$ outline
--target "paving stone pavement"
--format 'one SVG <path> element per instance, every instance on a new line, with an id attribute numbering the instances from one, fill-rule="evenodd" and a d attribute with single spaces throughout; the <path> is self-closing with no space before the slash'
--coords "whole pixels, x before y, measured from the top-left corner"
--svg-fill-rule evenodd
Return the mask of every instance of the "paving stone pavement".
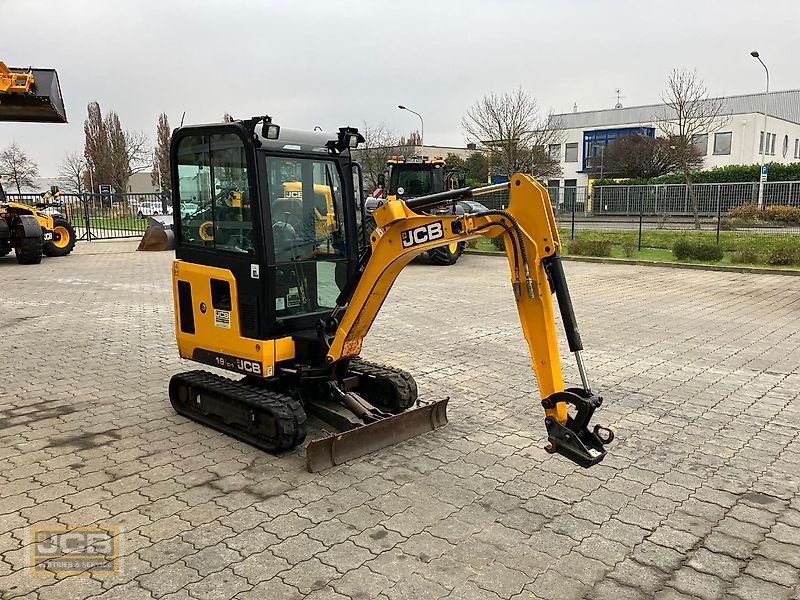
<path id="1" fill-rule="evenodd" d="M 0 598 L 51 599 L 434 599 L 759 599 L 800 598 L 800 278 L 571 262 L 566 268 L 583 334 L 591 379 L 607 400 L 596 419 L 613 427 L 618 435 L 604 463 L 586 471 L 543 451 L 546 430 L 502 259 L 467 255 L 451 269 L 414 263 L 402 274 L 365 345 L 364 356 L 411 370 L 427 398 L 452 397 L 448 427 L 318 475 L 304 472 L 302 448 L 281 457 L 270 456 L 173 414 L 165 390 L 170 375 L 194 366 L 178 359 L 173 338 L 169 253 L 134 253 L 131 242 L 81 244 L 72 256 L 22 268 L 11 257 L 0 260 L 0 329 L 3 333 L 3 360 L 0 364 Z M 120 526 L 121 572 L 118 576 L 30 576 L 29 526 L 92 524 Z M 563 347 L 566 379 L 574 384 L 578 374 Z"/>

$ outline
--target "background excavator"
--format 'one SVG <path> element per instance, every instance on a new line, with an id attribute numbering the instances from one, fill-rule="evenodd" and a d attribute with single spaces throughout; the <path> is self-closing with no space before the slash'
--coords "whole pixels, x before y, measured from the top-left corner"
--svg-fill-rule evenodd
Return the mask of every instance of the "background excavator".
<path id="1" fill-rule="evenodd" d="M 386 172 L 378 183 L 383 190 L 381 197 L 367 199 L 366 205 L 369 212 L 388 201 L 398 199 L 407 200 L 424 195 L 443 192 L 454 188 L 458 174 L 448 169 L 446 162 L 441 156 L 415 156 L 407 158 L 403 156 L 393 156 L 386 162 Z M 466 248 L 464 241 L 430 249 L 427 253 L 430 264 L 446 266 L 455 264 Z M 436 208 L 437 214 L 460 214 L 464 212 L 463 204 L 450 203 Z"/>
<path id="2" fill-rule="evenodd" d="M 315 472 L 445 425 L 447 400 L 427 403 L 417 397 L 417 386 L 409 372 L 360 359 L 362 343 L 401 269 L 422 252 L 484 236 L 504 235 L 511 276 L 510 296 L 515 300 L 539 388 L 550 452 L 559 453 L 585 468 L 602 461 L 614 433 L 589 421 L 603 400 L 591 389 L 582 354 L 582 346 L 559 253 L 561 245 L 547 191 L 529 176 L 516 173 L 509 183 L 475 189 L 464 188 L 386 202 L 372 212 L 376 228 L 369 233 L 362 225 L 367 217 L 361 198 L 362 168 L 350 158 L 350 150 L 364 140 L 355 128 L 341 128 L 337 134 L 282 129 L 266 116 L 227 123 L 181 127 L 172 134 L 171 153 L 176 250 L 172 273 L 177 344 L 182 357 L 241 375 L 238 380 L 201 370 L 177 374 L 169 382 L 169 397 L 176 412 L 270 452 L 288 451 L 305 441 L 309 413 L 338 431 L 306 445 L 307 469 Z M 510 190 L 509 208 L 473 214 L 436 214 L 436 208 L 501 189 Z M 564 388 L 551 297 L 556 294 L 570 349 L 577 361 L 582 386 Z M 300 186 L 300 214 L 287 218 L 283 209 L 287 181 Z M 182 195 L 195 197 L 207 219 L 184 219 L 179 209 Z M 331 199 L 324 227 L 319 227 L 319 186 L 325 186 Z M 227 194 L 212 193 L 218 189 L 235 191 Z"/>
<path id="3" fill-rule="evenodd" d="M 65 256 L 71 252 L 76 242 L 75 231 L 67 218 L 60 214 L 54 215 L 39 207 L 20 202 L 7 201 L 4 193 L 0 193 L 0 257 L 14 250 L 19 264 L 38 264 L 44 256 Z M 0 121 L 67 123 L 66 115 L 57 74 L 54 69 L 10 68 L 0 60 Z M 50 199 L 43 197 L 45 202 Z"/>

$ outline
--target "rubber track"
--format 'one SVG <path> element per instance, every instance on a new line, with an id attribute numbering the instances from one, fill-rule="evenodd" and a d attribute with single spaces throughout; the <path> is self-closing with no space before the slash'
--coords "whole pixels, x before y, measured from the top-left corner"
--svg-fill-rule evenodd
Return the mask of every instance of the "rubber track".
<path id="1" fill-rule="evenodd" d="M 403 370 L 397 368 L 374 363 L 359 358 L 351 361 L 348 371 L 357 374 L 366 376 L 367 380 L 362 384 L 365 388 L 365 398 L 383 408 L 391 408 L 393 412 L 401 412 L 411 407 L 416 402 L 418 395 L 417 385 L 411 374 Z M 392 386 L 397 394 L 398 406 L 394 407 L 388 406 L 377 398 L 371 397 L 369 393 L 369 381 L 370 377 Z"/>
<path id="2" fill-rule="evenodd" d="M 304 441 L 306 434 L 306 413 L 299 401 L 289 396 L 241 381 L 236 381 L 201 370 L 197 370 L 175 375 L 170 382 L 170 400 L 176 412 L 188 418 L 216 429 L 263 450 L 270 452 L 279 452 L 292 449 Z M 189 386 L 192 398 L 198 392 L 212 395 L 236 408 L 255 412 L 261 418 L 256 421 L 271 419 L 271 427 L 260 428 L 260 432 L 227 423 L 217 415 L 204 413 L 193 408 L 193 403 L 188 407 L 180 403 L 177 396 L 177 389 L 180 384 Z M 274 432 L 270 438 L 266 432 Z"/>

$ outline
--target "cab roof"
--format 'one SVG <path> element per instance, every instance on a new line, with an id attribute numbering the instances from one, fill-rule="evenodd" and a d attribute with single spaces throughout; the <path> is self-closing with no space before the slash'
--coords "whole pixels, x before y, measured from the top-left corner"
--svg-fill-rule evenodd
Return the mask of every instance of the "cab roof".
<path id="1" fill-rule="evenodd" d="M 256 127 L 256 136 L 261 143 L 261 147 L 265 149 L 279 151 L 290 151 L 309 153 L 317 152 L 323 154 L 331 154 L 330 149 L 326 146 L 328 142 L 337 140 L 337 134 L 329 132 L 288 129 L 281 127 L 278 139 L 268 139 L 260 135 L 260 127 Z"/>

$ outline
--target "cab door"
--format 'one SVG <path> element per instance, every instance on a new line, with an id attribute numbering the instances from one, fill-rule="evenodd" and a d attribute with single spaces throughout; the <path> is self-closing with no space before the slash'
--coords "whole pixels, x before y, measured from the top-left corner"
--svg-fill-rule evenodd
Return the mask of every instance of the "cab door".
<path id="1" fill-rule="evenodd" d="M 199 307 L 215 314 L 215 326 L 225 328 L 227 315 L 236 310 L 241 337 L 263 339 L 265 306 L 262 266 L 265 254 L 260 224 L 259 198 L 254 150 L 251 138 L 239 123 L 210 127 L 186 127 L 176 132 L 172 144 L 173 209 L 176 239 L 176 258 L 189 262 L 226 269 L 232 273 L 233 283 L 210 277 L 208 284 L 213 306 Z M 238 306 L 231 305 L 235 296 Z"/>

